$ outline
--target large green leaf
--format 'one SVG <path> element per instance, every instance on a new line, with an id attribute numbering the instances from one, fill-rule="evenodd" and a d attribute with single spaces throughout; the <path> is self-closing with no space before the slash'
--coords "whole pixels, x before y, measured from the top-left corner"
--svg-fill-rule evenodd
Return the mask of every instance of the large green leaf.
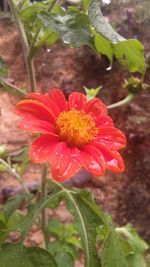
<path id="1" fill-rule="evenodd" d="M 84 266 L 87 267 L 91 267 L 91 266 L 95 267 L 99 267 L 101 266 L 100 259 L 98 258 L 96 246 L 96 229 L 102 222 L 97 212 L 94 211 L 94 208 L 91 207 L 93 203 L 89 203 L 88 198 L 89 196 L 85 195 L 84 191 L 83 193 L 73 194 L 67 197 L 68 201 L 69 201 L 69 205 L 68 205 L 70 210 L 75 216 L 75 220 L 79 235 L 80 235 L 82 242 L 85 254 L 85 261 Z"/>
<path id="2" fill-rule="evenodd" d="M 91 0 L 91 4 L 89 6 L 89 17 L 92 25 L 95 29 L 97 33 L 96 32 L 95 39 L 95 46 L 97 51 L 105 55 L 109 58 L 110 61 L 112 61 L 113 54 L 114 54 L 120 63 L 124 65 L 132 72 L 139 72 L 144 76 L 146 69 L 146 65 L 144 55 L 144 47 L 138 40 L 134 39 L 127 40 L 117 33 L 108 22 L 101 12 L 99 0 Z"/>
<path id="3" fill-rule="evenodd" d="M 123 227 L 119 228 L 116 229 L 116 230 L 119 236 L 121 247 L 122 245 L 123 250 L 126 255 L 128 264 L 128 267 L 147 267 L 146 256 L 145 258 L 145 253 L 148 249 L 148 246 L 146 242 L 141 238 L 133 227 L 129 224 Z"/>
<path id="4" fill-rule="evenodd" d="M 121 247 L 119 241 L 118 237 L 114 229 L 112 227 L 112 229 L 105 240 L 102 247 L 102 253 L 101 257 L 102 263 L 102 267 L 128 267 L 126 259 Z"/>
<path id="5" fill-rule="evenodd" d="M 134 39 L 129 39 L 131 40 L 122 41 L 116 44 L 114 44 L 114 53 L 119 62 L 126 66 L 129 70 L 130 72 L 134 72 L 138 71 L 142 73 L 144 76 L 146 69 L 146 65 L 144 57 L 144 47 L 139 41 Z"/>
<path id="6" fill-rule="evenodd" d="M 43 11 L 38 16 L 40 19 L 42 23 L 45 28 L 55 32 L 59 35 L 63 42 L 72 46 L 73 47 L 78 47 L 84 44 L 90 44 L 91 42 L 91 34 L 89 28 L 89 26 L 88 17 L 84 14 L 76 10 L 69 10 L 65 15 L 51 14 L 48 13 Z"/>
<path id="7" fill-rule="evenodd" d="M 89 6 L 89 17 L 92 25 L 96 30 L 98 32 L 105 37 L 114 44 L 119 42 L 125 40 L 121 35 L 116 32 L 108 22 L 104 16 L 103 15 L 100 8 L 100 1 L 98 0 L 91 0 L 91 2 Z"/>
<path id="8" fill-rule="evenodd" d="M 21 245 L 10 244 L 8 243 L 3 245 L 2 246 L 0 250 L 0 266 L 3 267 L 57 267 L 56 263 L 52 256 L 46 251 L 43 249 L 37 247 L 33 247 L 27 248 Z"/>
<path id="9" fill-rule="evenodd" d="M 105 216 L 98 206 L 97 206 L 92 198 L 90 193 L 86 191 L 73 192 L 65 188 L 61 184 L 57 184 L 58 186 L 59 187 L 64 189 L 66 197 L 66 202 L 69 209 L 71 213 L 73 213 L 75 217 L 75 222 L 78 232 L 79 236 L 80 235 L 84 251 L 85 259 L 84 266 L 87 267 L 100 267 L 101 263 L 99 258 L 97 254 L 96 241 L 97 232 L 96 234 L 96 228 L 101 225 L 106 225 L 107 227 L 107 221 Z"/>

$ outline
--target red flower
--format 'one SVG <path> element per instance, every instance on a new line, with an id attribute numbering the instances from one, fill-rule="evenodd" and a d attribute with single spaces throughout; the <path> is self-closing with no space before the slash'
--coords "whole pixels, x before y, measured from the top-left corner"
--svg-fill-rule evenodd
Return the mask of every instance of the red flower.
<path id="1" fill-rule="evenodd" d="M 107 168 L 108 169 L 114 172 L 120 172 L 124 171 L 124 163 L 118 151 L 126 145 L 126 137 L 121 131 L 114 127 L 113 121 L 107 114 L 107 109 L 104 103 L 97 98 L 95 98 L 87 102 L 85 94 L 74 92 L 69 96 L 68 102 L 67 102 L 63 93 L 58 89 L 52 89 L 48 94 L 31 93 L 26 96 L 30 99 L 21 101 L 17 104 L 16 111 L 23 119 L 21 124 L 21 128 L 34 132 L 38 132 L 43 134 L 32 143 L 30 150 L 30 159 L 36 163 L 50 162 L 52 174 L 55 180 L 62 182 L 74 176 L 82 167 L 95 176 L 102 176 Z"/>

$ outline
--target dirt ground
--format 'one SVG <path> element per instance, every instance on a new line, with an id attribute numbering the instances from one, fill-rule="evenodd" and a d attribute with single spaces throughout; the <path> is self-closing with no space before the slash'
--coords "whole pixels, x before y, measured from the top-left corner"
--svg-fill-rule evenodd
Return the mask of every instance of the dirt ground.
<path id="1" fill-rule="evenodd" d="M 126 133 L 128 140 L 128 144 L 126 149 L 122 153 L 126 163 L 126 170 L 124 174 L 116 175 L 108 172 L 105 177 L 100 177 L 98 180 L 93 177 L 87 182 L 79 186 L 90 188 L 93 192 L 97 201 L 103 208 L 107 212 L 111 213 L 115 222 L 119 225 L 123 225 L 128 222 L 132 223 L 146 240 L 150 243 L 150 230 L 149 226 L 150 210 L 150 196 L 149 192 L 150 184 L 150 107 L 150 96 L 149 91 L 141 93 L 130 105 L 110 111 L 110 115 L 114 118 L 117 126 Z M 60 42 L 51 49 L 44 47 L 36 57 L 35 63 L 38 88 L 39 91 L 45 92 L 54 87 L 59 87 L 68 95 L 74 90 L 79 91 L 83 90 L 82 85 L 92 88 L 103 84 L 103 89 L 98 96 L 107 104 L 115 102 L 121 99 L 125 96 L 125 92 L 122 88 L 122 82 L 128 75 L 127 71 L 116 62 L 114 62 L 112 70 L 108 71 L 106 70 L 109 65 L 107 59 L 103 58 L 100 60 L 94 55 L 90 49 L 86 47 L 77 49 L 66 48 Z M 0 55 L 5 60 L 9 70 L 9 80 L 22 88 L 28 88 L 24 61 L 22 53 L 19 38 L 15 26 L 7 19 L 0 19 Z M 0 88 L 1 125 L 0 136 L 0 143 L 5 144 L 9 148 L 18 148 L 26 143 L 26 141 L 31 142 L 34 136 L 18 129 L 19 118 L 14 113 L 14 107 L 18 99 L 13 96 L 9 95 Z M 19 186 L 16 180 L 8 174 L 0 174 L 0 196 L 2 201 L 9 192 Z M 39 167 L 32 166 L 24 176 L 25 183 L 32 184 L 39 181 Z M 37 244 L 42 241 L 40 231 L 35 229 L 30 237 L 30 241 L 32 240 Z M 64 204 L 57 213 L 51 216 L 57 216 L 61 213 L 61 220 L 66 221 L 68 217 Z M 149 60 L 149 55 L 150 47 L 141 34 L 141 40 L 145 43 L 146 49 L 147 60 Z M 149 83 L 149 70 L 147 74 L 146 82 Z M 124 32 L 128 31 L 124 28 Z"/>

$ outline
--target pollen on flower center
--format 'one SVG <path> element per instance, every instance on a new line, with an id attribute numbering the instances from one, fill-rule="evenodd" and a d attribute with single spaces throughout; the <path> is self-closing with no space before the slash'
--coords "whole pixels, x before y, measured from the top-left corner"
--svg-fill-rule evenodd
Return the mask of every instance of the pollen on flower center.
<path id="1" fill-rule="evenodd" d="M 79 147 L 92 141 L 95 136 L 97 135 L 98 131 L 96 127 L 95 123 L 91 115 L 87 114 L 83 111 L 80 111 L 73 109 L 69 111 L 65 111 L 61 113 L 60 114 L 57 119 L 56 124 L 57 131 L 61 139 L 65 141 L 71 146 L 77 146 Z"/>

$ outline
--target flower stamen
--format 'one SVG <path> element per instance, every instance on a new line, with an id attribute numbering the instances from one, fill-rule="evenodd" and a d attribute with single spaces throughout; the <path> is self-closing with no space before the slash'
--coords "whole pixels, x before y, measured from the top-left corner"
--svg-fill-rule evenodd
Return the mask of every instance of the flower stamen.
<path id="1" fill-rule="evenodd" d="M 92 141 L 97 134 L 98 134 L 98 130 L 94 121 L 91 115 L 87 114 L 83 111 L 80 111 L 73 109 L 69 111 L 67 111 L 61 112 L 56 121 L 56 128 L 59 135 L 62 140 L 67 142 L 70 146 L 76 146 L 80 147 Z"/>

